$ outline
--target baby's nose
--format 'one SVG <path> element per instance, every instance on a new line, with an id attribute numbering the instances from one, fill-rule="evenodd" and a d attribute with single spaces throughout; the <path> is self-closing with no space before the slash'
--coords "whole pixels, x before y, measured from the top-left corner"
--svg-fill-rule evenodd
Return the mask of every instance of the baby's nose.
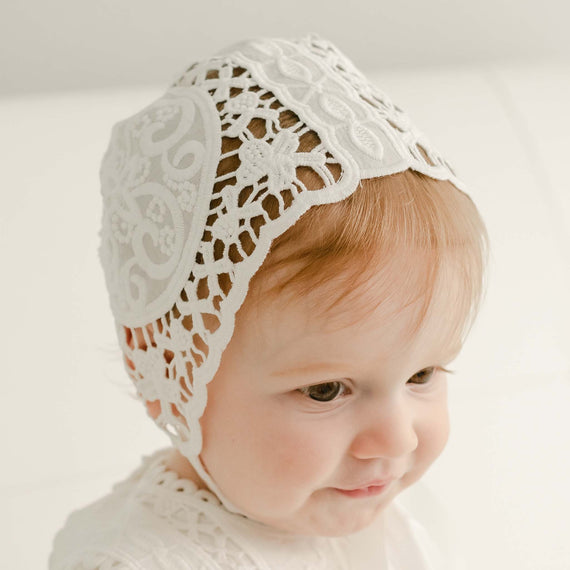
<path id="1" fill-rule="evenodd" d="M 418 447 L 418 435 L 415 428 L 414 415 L 411 409 L 402 401 L 392 401 L 385 405 L 371 409 L 362 419 L 359 430 L 351 445 L 350 451 L 353 456 L 359 459 L 383 458 L 395 458 L 404 456 L 413 452 Z"/>

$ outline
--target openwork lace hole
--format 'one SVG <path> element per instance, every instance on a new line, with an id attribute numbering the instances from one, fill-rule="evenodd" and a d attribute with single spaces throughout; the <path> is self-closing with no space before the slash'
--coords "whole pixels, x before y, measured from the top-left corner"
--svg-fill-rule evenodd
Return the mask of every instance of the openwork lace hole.
<path id="1" fill-rule="evenodd" d="M 238 249 L 236 244 L 231 244 L 228 249 L 229 255 L 230 260 L 234 263 L 239 263 L 244 260 L 244 257 L 240 254 L 239 249 Z"/>
<path id="2" fill-rule="evenodd" d="M 170 350 L 164 350 L 163 355 L 163 357 L 166 363 L 169 364 L 171 363 L 174 357 L 174 353 Z M 168 368 L 166 371 L 166 377 L 170 377 L 168 375 Z"/>
<path id="3" fill-rule="evenodd" d="M 280 209 L 279 202 L 274 195 L 269 194 L 264 197 L 262 203 L 263 209 L 268 215 L 271 220 L 277 219 L 280 215 Z M 282 192 L 285 192 L 291 192 L 287 190 Z"/>
<path id="4" fill-rule="evenodd" d="M 300 136 L 299 141 L 299 151 L 304 152 L 309 152 L 321 144 L 321 141 L 317 134 L 313 131 L 307 131 Z"/>
<path id="5" fill-rule="evenodd" d="M 192 336 L 192 340 L 196 349 L 204 353 L 206 357 L 208 353 L 208 347 L 207 345 L 199 334 L 195 334 Z"/>
<path id="6" fill-rule="evenodd" d="M 248 256 L 255 250 L 256 243 L 251 237 L 248 231 L 242 232 L 239 236 L 240 243 L 243 250 Z M 259 223 L 254 223 L 254 218 L 250 222 L 253 228 L 261 226 Z M 256 238 L 259 236 L 259 232 L 254 230 Z M 259 216 L 258 218 L 261 218 L 261 222 L 264 222 L 263 216 Z"/>
<path id="7" fill-rule="evenodd" d="M 217 276 L 218 278 L 218 283 L 220 288 L 225 296 L 227 296 L 231 288 L 232 283 L 230 275 L 227 273 L 222 273 Z"/>
<path id="8" fill-rule="evenodd" d="M 209 332 L 213 333 L 219 328 L 221 324 L 220 320 L 217 315 L 208 313 L 202 315 L 204 321 L 204 325 Z"/>
<path id="9" fill-rule="evenodd" d="M 283 200 L 286 209 L 292 205 L 293 201 L 293 195 L 290 189 L 285 189 L 280 192 L 280 194 Z"/>
<path id="10" fill-rule="evenodd" d="M 216 240 L 214 244 L 214 248 L 213 255 L 215 261 L 217 261 L 223 259 L 224 253 L 226 247 L 223 241 L 219 240 Z"/>
<path id="11" fill-rule="evenodd" d="M 400 128 L 397 124 L 390 120 L 386 121 L 395 129 L 399 131 L 400 132 L 404 132 L 404 130 Z"/>
<path id="12" fill-rule="evenodd" d="M 247 187 L 240 191 L 238 201 L 238 207 L 243 207 L 246 202 L 251 195 L 253 191 L 253 186 L 247 186 Z"/>
<path id="13" fill-rule="evenodd" d="M 233 69 L 232 74 L 233 77 L 238 77 L 248 72 L 247 71 L 245 68 L 241 67 L 238 66 Z"/>
<path id="14" fill-rule="evenodd" d="M 436 164 L 429 156 L 423 146 L 418 143 L 417 142 L 416 147 L 420 152 L 423 157 L 428 164 L 432 166 L 435 166 Z"/>
<path id="15" fill-rule="evenodd" d="M 267 134 L 267 128 L 266 121 L 262 119 L 258 118 L 254 118 L 248 123 L 247 128 L 255 138 L 263 139 Z"/>
<path id="16" fill-rule="evenodd" d="M 202 278 L 198 283 L 197 291 L 197 295 L 198 299 L 206 299 L 210 296 L 210 291 L 208 285 L 208 279 L 206 278 Z"/>

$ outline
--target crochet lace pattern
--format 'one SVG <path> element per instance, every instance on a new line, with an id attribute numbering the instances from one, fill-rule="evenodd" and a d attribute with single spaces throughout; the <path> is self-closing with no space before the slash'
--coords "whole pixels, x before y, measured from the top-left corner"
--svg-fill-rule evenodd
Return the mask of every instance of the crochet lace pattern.
<path id="1" fill-rule="evenodd" d="M 165 468 L 165 450 L 160 450 L 145 458 L 141 466 L 125 480 L 115 485 L 111 494 L 70 516 L 66 526 L 56 537 L 54 554 L 50 560 L 50 570 L 131 570 L 137 568 L 164 570 L 244 570 L 274 570 L 259 548 L 264 543 L 258 539 L 248 542 L 227 520 L 241 516 L 228 513 L 212 493 L 197 488 L 195 484 Z M 329 539 L 288 536 L 253 521 L 244 522 L 262 537 L 266 533 L 269 540 L 273 559 L 278 560 L 280 570 L 341 570 L 345 568 L 342 557 Z"/>
<path id="2" fill-rule="evenodd" d="M 313 34 L 300 40 L 260 40 L 243 42 L 207 60 L 191 65 L 157 101 L 113 127 L 110 143 L 100 171 L 104 209 L 99 252 L 127 370 L 142 401 L 160 402 L 160 414 L 154 419 L 218 495 L 217 489 L 197 459 L 203 445 L 199 420 L 206 406 L 208 382 L 213 378 L 234 329 L 235 317 L 247 294 L 249 281 L 262 264 L 273 240 L 293 225 L 312 205 L 338 202 L 355 191 L 361 179 L 391 174 L 412 168 L 433 178 L 449 180 L 460 189 L 465 188 L 450 166 L 410 121 L 407 115 L 373 84 L 331 43 Z M 299 151 L 300 142 L 309 131 L 318 142 L 308 150 Z M 143 326 L 144 345 L 138 343 L 134 328 Z M 270 216 L 268 205 L 278 205 L 278 216 Z"/>

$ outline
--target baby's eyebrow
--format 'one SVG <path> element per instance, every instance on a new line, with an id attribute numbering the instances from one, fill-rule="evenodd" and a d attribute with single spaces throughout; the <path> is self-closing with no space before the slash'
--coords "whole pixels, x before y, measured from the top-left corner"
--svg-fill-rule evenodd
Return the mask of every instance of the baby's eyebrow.
<path id="1" fill-rule="evenodd" d="M 269 375 L 278 377 L 285 376 L 324 373 L 339 373 L 344 375 L 349 373 L 346 363 L 342 362 L 329 362 L 310 363 L 274 372 Z M 442 364 L 454 360 L 458 355 L 462 348 L 462 345 L 456 345 L 449 351 L 441 362 Z"/>
<path id="2" fill-rule="evenodd" d="M 285 376 L 314 373 L 337 373 L 346 374 L 348 370 L 345 363 L 339 362 L 320 362 L 318 363 L 310 363 L 308 364 L 290 368 L 272 373 L 271 376 Z"/>

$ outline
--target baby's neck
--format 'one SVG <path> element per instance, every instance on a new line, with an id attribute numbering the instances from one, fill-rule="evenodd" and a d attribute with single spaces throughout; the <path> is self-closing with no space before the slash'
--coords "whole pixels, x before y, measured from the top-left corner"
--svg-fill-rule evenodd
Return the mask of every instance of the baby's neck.
<path id="1" fill-rule="evenodd" d="M 177 474 L 180 478 L 189 480 L 195 483 L 199 489 L 208 489 L 207 486 L 187 459 L 175 448 L 173 448 L 165 461 L 166 470 L 172 471 Z"/>

